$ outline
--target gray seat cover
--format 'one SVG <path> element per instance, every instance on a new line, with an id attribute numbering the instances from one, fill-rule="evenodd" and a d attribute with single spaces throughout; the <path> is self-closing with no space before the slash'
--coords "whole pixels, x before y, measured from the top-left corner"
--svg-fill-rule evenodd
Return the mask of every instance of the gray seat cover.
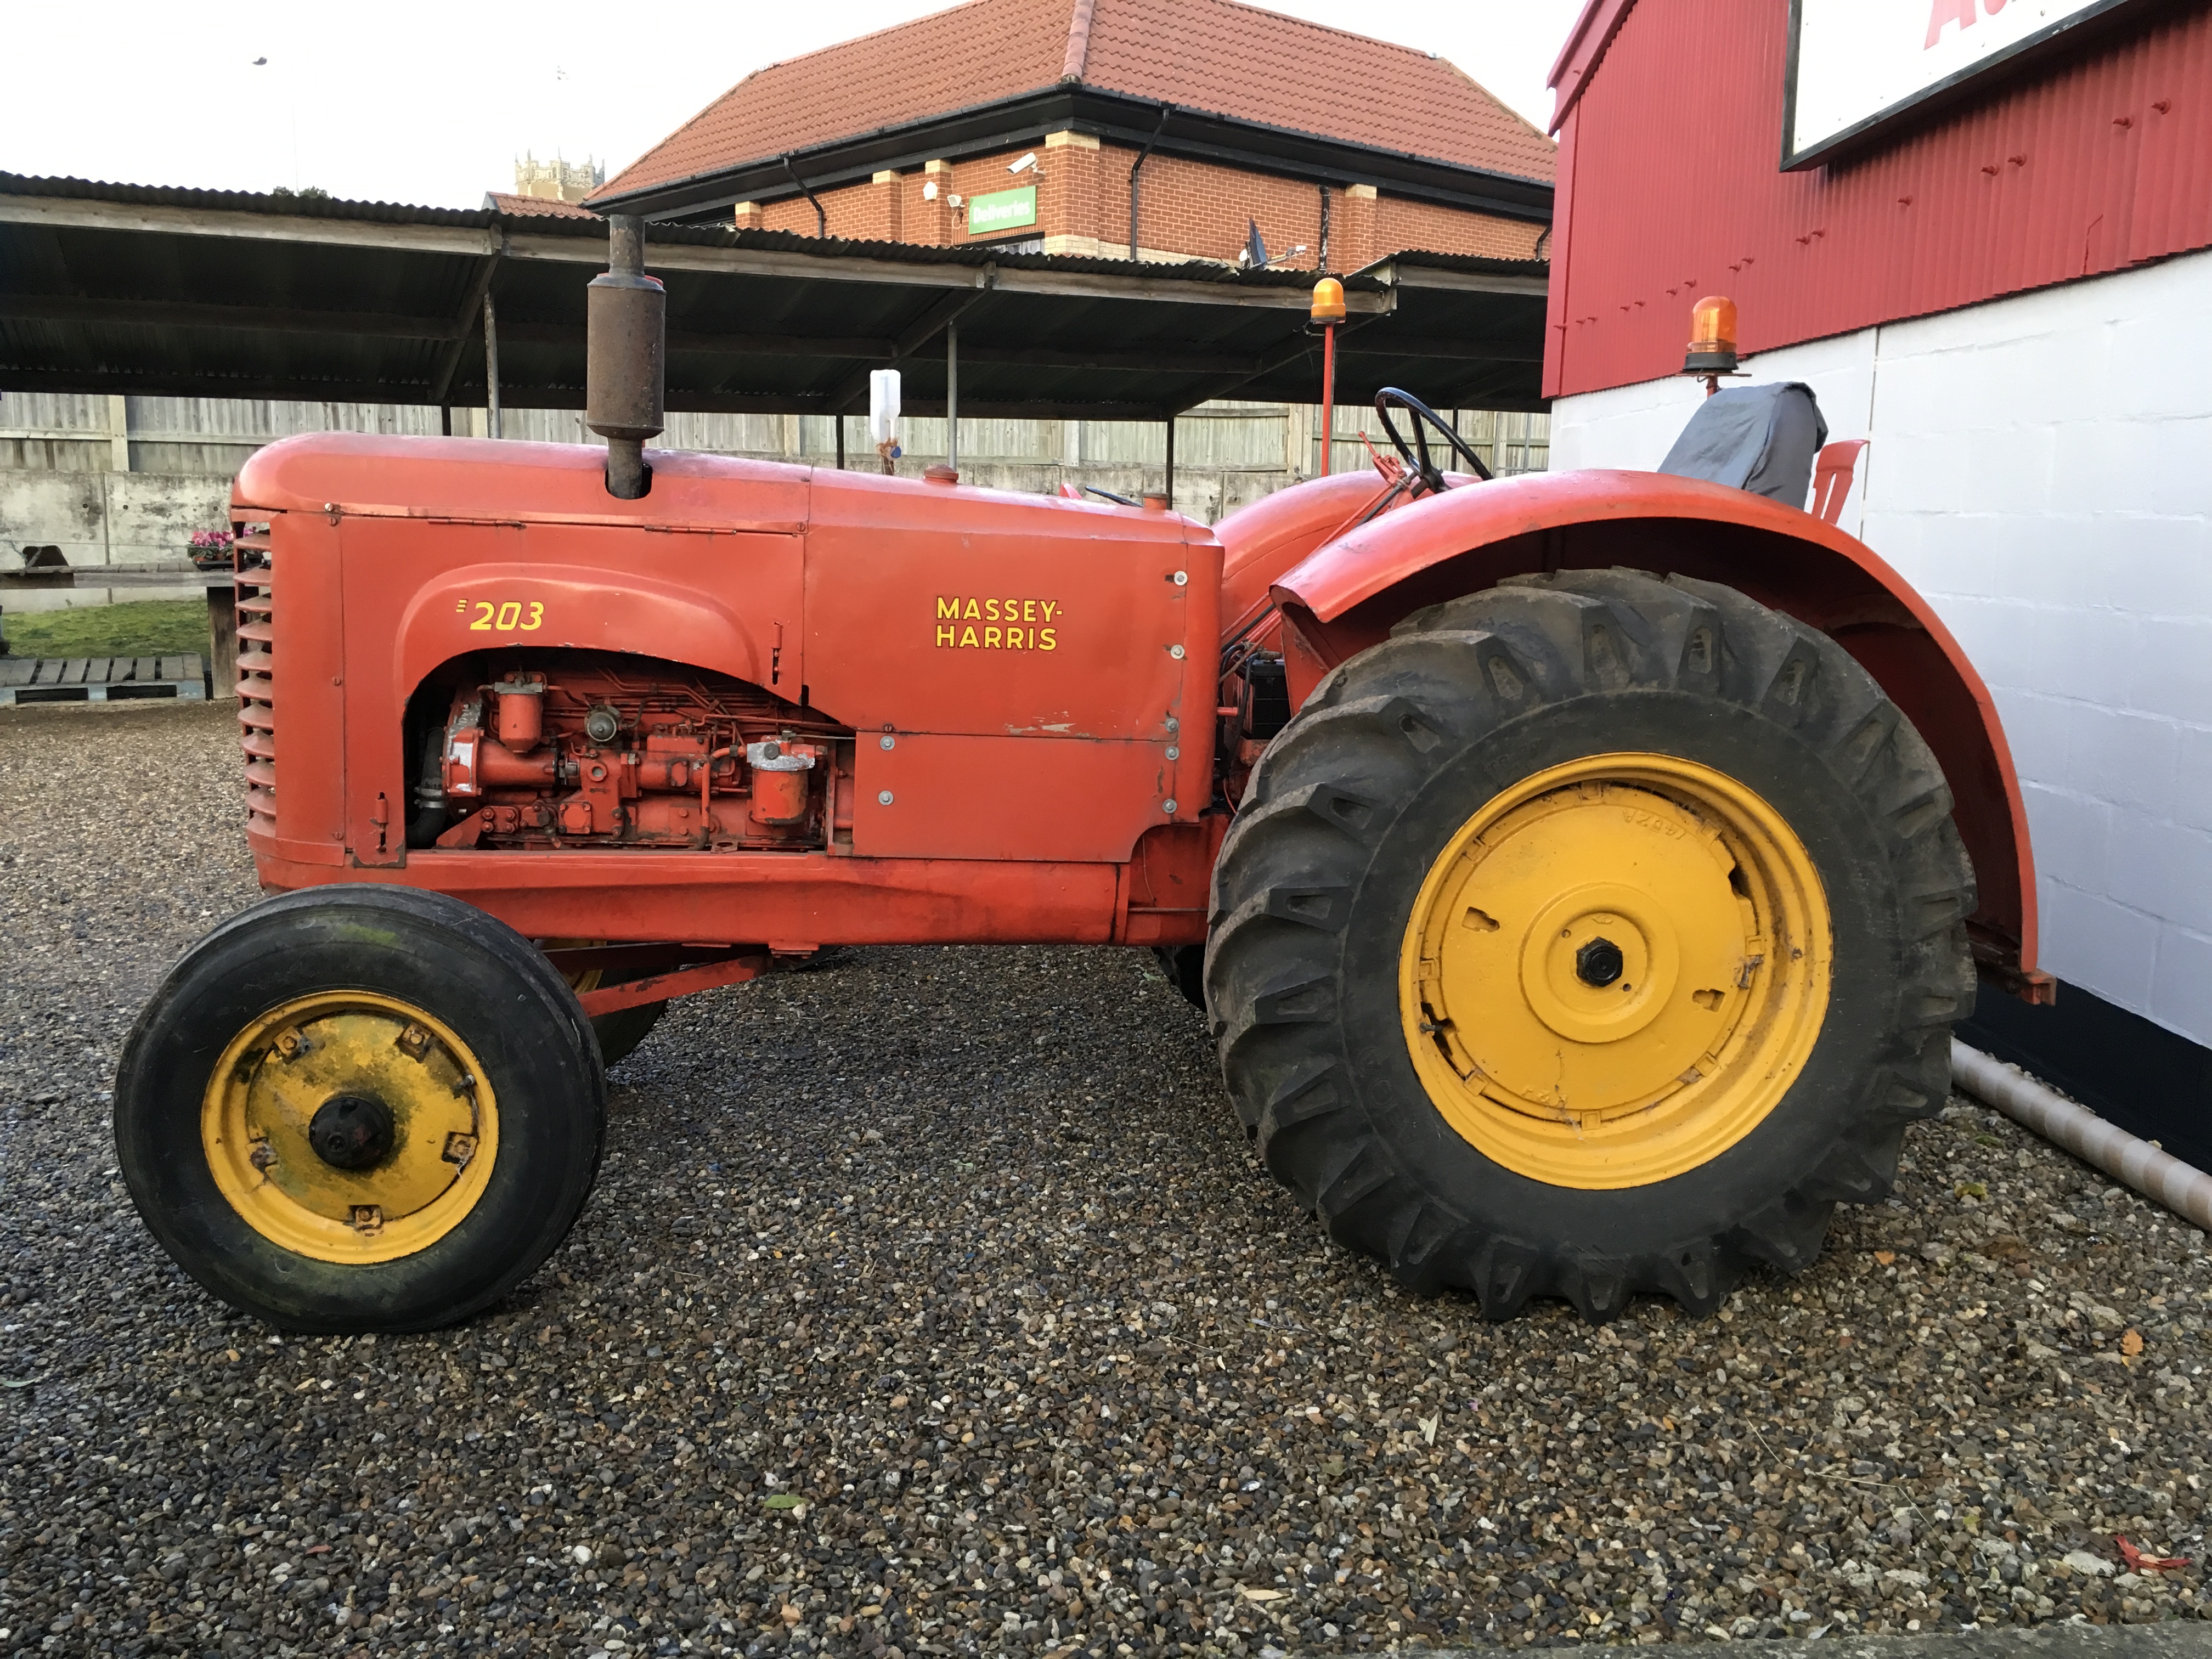
<path id="1" fill-rule="evenodd" d="M 1806 506 L 1816 455 L 1826 441 L 1828 429 L 1811 387 L 1802 383 L 1782 382 L 1723 390 L 1705 399 L 1657 469 L 1662 473 L 1703 479 L 1738 488 L 1802 508 Z"/>

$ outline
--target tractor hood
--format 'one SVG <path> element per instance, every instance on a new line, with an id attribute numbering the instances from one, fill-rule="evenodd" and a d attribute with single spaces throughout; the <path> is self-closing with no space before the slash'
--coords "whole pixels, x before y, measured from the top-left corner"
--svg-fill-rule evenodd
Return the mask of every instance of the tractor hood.
<path id="1" fill-rule="evenodd" d="M 810 467 L 680 452 L 653 452 L 653 490 L 631 502 L 610 496 L 604 482 L 605 452 L 596 447 L 486 440 L 327 433 L 288 438 L 257 452 L 238 475 L 233 499 L 240 507 L 289 512 L 337 512 L 354 516 L 649 524 L 797 531 L 804 526 Z"/>
<path id="2" fill-rule="evenodd" d="M 610 495 L 604 477 L 606 452 L 595 446 L 325 432 L 285 439 L 258 451 L 237 476 L 232 500 L 241 511 L 337 513 L 348 517 L 643 526 L 661 529 L 801 532 L 824 521 L 955 529 L 966 521 L 1054 538 L 1205 544 L 1213 539 L 1206 526 L 1174 514 L 913 478 L 674 450 L 647 451 L 651 490 L 633 501 Z"/>

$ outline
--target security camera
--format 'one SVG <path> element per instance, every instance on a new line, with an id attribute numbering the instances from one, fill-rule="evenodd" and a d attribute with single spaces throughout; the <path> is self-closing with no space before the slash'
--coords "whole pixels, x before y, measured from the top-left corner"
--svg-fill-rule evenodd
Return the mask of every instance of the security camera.
<path id="1" fill-rule="evenodd" d="M 1016 174 L 1036 168 L 1038 163 L 1036 154 L 1033 151 L 1024 155 L 1007 167 L 1009 173 Z"/>

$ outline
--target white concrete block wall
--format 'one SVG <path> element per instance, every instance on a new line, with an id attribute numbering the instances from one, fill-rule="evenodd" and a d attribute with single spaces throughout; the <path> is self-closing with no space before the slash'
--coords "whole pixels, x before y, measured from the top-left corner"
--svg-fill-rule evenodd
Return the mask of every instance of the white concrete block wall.
<path id="1" fill-rule="evenodd" d="M 2037 854 L 2045 969 L 2197 1042 L 2212 1046 L 2212 252 L 1770 353 L 1746 362 L 1758 380 L 1801 379 L 1814 386 L 1834 438 L 1871 438 L 1843 520 L 1927 595 L 1992 686 L 2020 770 Z M 1703 393 L 1697 382 L 1673 379 L 1562 399 L 1553 407 L 1553 466 L 1656 466 Z"/>

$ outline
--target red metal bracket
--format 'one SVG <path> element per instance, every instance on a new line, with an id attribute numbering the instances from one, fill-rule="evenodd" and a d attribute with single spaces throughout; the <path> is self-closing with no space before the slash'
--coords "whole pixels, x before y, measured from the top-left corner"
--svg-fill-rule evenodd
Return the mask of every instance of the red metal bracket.
<path id="1" fill-rule="evenodd" d="M 629 981 L 580 994 L 579 1000 L 586 1015 L 593 1017 L 748 981 L 769 970 L 769 957 L 764 954 L 747 953 L 684 968 L 646 978 Z"/>

